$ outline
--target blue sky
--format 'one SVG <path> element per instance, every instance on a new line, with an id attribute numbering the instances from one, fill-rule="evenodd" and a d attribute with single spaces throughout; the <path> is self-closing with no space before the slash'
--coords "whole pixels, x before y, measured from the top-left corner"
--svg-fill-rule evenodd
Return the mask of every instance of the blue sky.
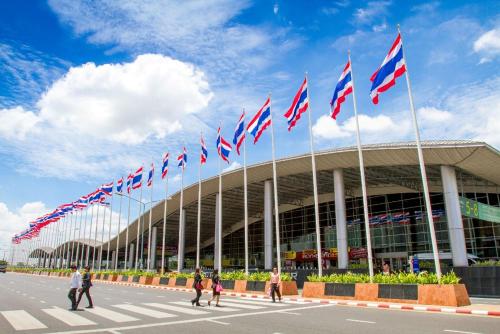
<path id="1" fill-rule="evenodd" d="M 135 0 L 108 1 L 58 0 L 34 1 L 2 1 L 0 8 L 0 249 L 7 247 L 8 237 L 24 228 L 29 220 L 91 191 L 100 184 L 114 180 L 143 164 L 147 170 L 153 158 L 158 172 L 162 153 L 169 150 L 176 157 L 185 142 L 190 158 L 185 184 L 196 182 L 199 151 L 199 133 L 203 131 L 209 150 L 209 162 L 203 169 L 204 179 L 218 173 L 215 145 L 216 128 L 222 122 L 223 134 L 229 141 L 242 108 L 251 116 L 261 107 L 268 93 L 272 93 L 278 157 L 304 153 L 309 150 L 307 118 L 302 119 L 292 133 L 288 133 L 284 115 L 307 70 L 308 76 L 316 149 L 327 149 L 355 144 L 352 99 L 346 100 L 336 123 L 328 118 L 329 102 L 335 84 L 347 59 L 347 50 L 351 50 L 357 93 L 363 144 L 413 140 L 406 86 L 403 78 L 374 105 L 369 101 L 370 77 L 380 64 L 397 34 L 396 25 L 400 24 L 423 139 L 475 139 L 500 147 L 500 85 L 499 70 L 500 48 L 500 4 L 496 1 L 266 1 L 235 0 L 185 1 L 145 1 Z M 249 164 L 271 159 L 268 130 L 257 145 L 248 144 Z M 180 187 L 178 168 L 171 168 L 171 192 Z M 162 197 L 157 173 L 154 199 Z M 231 159 L 233 168 L 242 160 L 232 152 Z"/>

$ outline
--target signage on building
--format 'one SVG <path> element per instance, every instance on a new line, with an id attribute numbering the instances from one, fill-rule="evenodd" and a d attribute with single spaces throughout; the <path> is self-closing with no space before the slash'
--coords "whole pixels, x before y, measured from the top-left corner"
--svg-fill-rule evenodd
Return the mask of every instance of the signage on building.
<path id="1" fill-rule="evenodd" d="M 500 208 L 485 204 L 469 199 L 463 197 L 459 197 L 461 212 L 463 216 L 482 220 L 496 223 L 500 223 Z"/>

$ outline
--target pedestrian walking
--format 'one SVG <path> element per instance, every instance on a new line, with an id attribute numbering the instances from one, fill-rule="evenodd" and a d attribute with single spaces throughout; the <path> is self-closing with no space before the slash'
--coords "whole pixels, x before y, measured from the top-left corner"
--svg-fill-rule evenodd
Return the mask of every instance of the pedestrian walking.
<path id="1" fill-rule="evenodd" d="M 201 306 L 199 302 L 199 300 L 202 295 L 203 286 L 202 283 L 202 277 L 200 273 L 200 268 L 196 268 L 194 278 L 193 288 L 194 288 L 196 292 L 196 296 L 195 298 L 191 300 L 192 305 Z"/>
<path id="2" fill-rule="evenodd" d="M 82 288 L 79 294 L 77 302 L 77 308 L 79 304 L 84 293 L 85 293 L 86 296 L 89 304 L 86 308 L 93 308 L 93 302 L 90 293 L 90 288 L 93 286 L 91 280 L 90 267 L 86 265 L 84 269 L 85 271 L 82 278 Z"/>
<path id="3" fill-rule="evenodd" d="M 68 298 L 69 298 L 71 302 L 71 306 L 70 310 L 72 311 L 76 311 L 77 309 L 76 293 L 82 291 L 82 280 L 80 272 L 78 271 L 76 266 L 72 265 L 74 266 L 71 266 L 71 271 L 72 273 L 70 281 L 70 289 L 68 294 Z"/>
<path id="4" fill-rule="evenodd" d="M 216 307 L 220 307 L 219 303 L 220 301 L 220 293 L 223 289 L 220 281 L 220 277 L 218 271 L 218 269 L 214 269 L 212 276 L 212 284 L 213 294 L 212 299 L 208 301 L 208 305 L 210 306 L 212 301 L 216 300 Z"/>
<path id="5" fill-rule="evenodd" d="M 279 299 L 279 302 L 281 302 L 281 295 L 280 291 L 281 279 L 280 275 L 278 272 L 277 268 L 273 268 L 273 272 L 271 273 L 270 282 L 271 295 L 272 297 L 273 303 L 275 303 L 275 295 L 276 293 Z"/>

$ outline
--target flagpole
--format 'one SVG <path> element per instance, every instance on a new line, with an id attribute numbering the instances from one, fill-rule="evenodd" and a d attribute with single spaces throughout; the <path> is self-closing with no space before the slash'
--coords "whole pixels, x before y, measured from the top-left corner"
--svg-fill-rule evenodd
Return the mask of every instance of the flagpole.
<path id="1" fill-rule="evenodd" d="M 128 212 L 127 221 L 126 234 L 125 253 L 125 260 L 124 269 L 127 270 L 128 266 L 128 252 L 129 234 L 130 217 L 131 203 L 131 195 L 132 189 L 130 193 L 128 191 L 128 187 L 127 185 L 128 201 Z M 131 182 L 130 185 L 131 187 Z"/>
<path id="2" fill-rule="evenodd" d="M 373 259 L 370 228 L 369 214 L 367 194 L 365 173 L 364 166 L 364 162 L 361 144 L 358 115 L 357 110 L 357 103 L 354 86 L 355 86 L 352 64 L 349 50 L 348 55 L 348 59 L 351 67 L 352 89 L 353 104 L 356 124 L 356 135 L 358 154 L 360 169 L 361 182 L 362 190 L 363 208 L 364 214 L 364 220 L 367 249 L 368 263 L 369 268 L 370 282 L 373 282 L 374 271 L 373 266 Z"/>
<path id="3" fill-rule="evenodd" d="M 152 217 L 153 197 L 153 190 L 154 182 L 153 184 L 154 171 L 152 177 L 151 181 L 150 198 L 150 209 L 149 216 L 148 245 L 148 252 L 147 267 L 147 271 L 149 271 L 151 267 L 151 251 L 152 251 L 151 247 L 152 237 Z M 154 253 L 157 250 L 153 250 Z M 153 166 L 154 165 L 150 166 L 153 167 Z"/>
<path id="4" fill-rule="evenodd" d="M 74 215 L 72 211 L 70 222 L 69 238 L 68 242 L 67 255 L 66 268 L 69 268 L 72 260 L 72 255 L 73 251 L 72 248 L 74 237 L 75 230 L 74 225 L 74 217 L 76 213 L 76 211 Z M 73 232 L 73 236 L 72 238 L 72 234 Z"/>
<path id="5" fill-rule="evenodd" d="M 90 253 L 90 243 L 92 235 L 93 220 L 94 210 L 94 206 L 92 202 L 91 210 L 91 214 L 89 227 L 89 231 L 87 244 L 86 257 L 85 266 L 87 266 L 89 265 Z"/>
<path id="6" fill-rule="evenodd" d="M 114 269 L 116 272 L 118 268 L 119 256 L 119 245 L 120 241 L 121 215 L 122 208 L 123 188 L 123 179 L 122 182 L 122 189 L 121 187 L 122 192 L 120 192 L 119 213 L 118 221 L 117 234 L 116 254 L 115 259 L 115 264 Z"/>
<path id="7" fill-rule="evenodd" d="M 222 215 L 222 165 L 221 161 L 222 157 L 222 122 L 220 122 L 219 128 L 220 152 L 217 147 L 219 157 L 218 161 L 219 175 L 219 197 L 218 214 L 219 218 L 217 224 L 218 224 L 217 235 L 217 249 L 218 267 L 219 275 L 222 271 L 222 249 L 221 251 L 222 245 L 222 220 L 223 222 Z"/>
<path id="8" fill-rule="evenodd" d="M 279 216 L 278 194 L 277 179 L 276 165 L 275 152 L 274 127 L 272 116 L 272 107 L 271 94 L 269 94 L 270 106 L 271 129 L 272 151 L 273 180 L 274 196 L 275 218 L 276 247 L 277 253 L 277 265 L 278 273 L 281 274 L 281 265 L 280 242 Z"/>
<path id="9" fill-rule="evenodd" d="M 106 219 L 106 211 L 107 207 L 105 202 L 104 204 L 104 209 L 102 221 L 101 238 L 101 243 L 99 251 L 98 264 L 99 268 L 97 269 L 101 270 L 102 266 L 102 259 L 104 240 L 105 223 Z"/>
<path id="10" fill-rule="evenodd" d="M 135 267 L 135 271 L 137 271 L 138 267 L 139 245 L 140 229 L 141 225 L 141 216 L 142 196 L 142 189 L 143 191 L 142 182 L 142 174 L 141 176 L 141 185 L 139 202 L 139 208 L 138 223 L 137 227 L 136 244 L 137 242 L 136 249 Z M 132 179 L 132 183 L 133 185 L 133 181 Z"/>
<path id="11" fill-rule="evenodd" d="M 82 220 L 83 218 L 83 210 L 80 210 L 80 216 L 79 227 L 78 236 L 78 240 L 76 243 L 77 247 L 76 252 L 76 258 L 75 256 L 77 268 L 80 262 L 79 259 L 79 249 L 81 241 Z"/>
<path id="12" fill-rule="evenodd" d="M 64 219 L 64 223 L 62 220 L 61 223 L 61 231 L 60 236 L 58 239 L 58 259 L 56 268 L 59 269 L 60 269 L 62 265 L 62 260 L 61 262 L 62 255 L 61 253 L 63 252 L 65 244 L 63 244 L 64 240 L 66 236 L 67 228 L 67 223 L 66 225 L 67 220 L 67 216 L 65 214 Z"/>
<path id="13" fill-rule="evenodd" d="M 406 60 L 405 54 L 403 51 L 403 58 L 406 69 L 405 74 L 409 99 L 410 106 L 415 134 L 420 170 L 426 208 L 433 252 L 436 274 L 439 281 L 441 278 L 441 268 L 439 258 L 438 248 L 432 212 L 432 207 L 430 197 L 426 172 L 423 154 L 420 138 L 418 123 L 415 111 L 410 80 L 409 75 L 408 64 Z M 399 23 L 397 27 L 399 35 L 400 33 L 401 35 Z"/>
<path id="14" fill-rule="evenodd" d="M 69 267 L 73 261 L 73 258 L 75 250 L 75 243 L 77 226 L 78 218 L 78 214 L 79 210 L 75 208 L 76 211 L 75 212 L 73 224 L 73 235 L 71 239 L 71 249 L 70 260 L 68 263 L 67 269 Z"/>
<path id="15" fill-rule="evenodd" d="M 165 271 L 164 270 L 165 251 L 166 225 L 167 213 L 168 203 L 167 205 L 168 199 L 168 171 L 167 169 L 165 188 L 165 192 L 164 213 L 163 220 L 162 247 L 162 255 L 161 274 L 163 275 Z"/>
<path id="16" fill-rule="evenodd" d="M 200 268 L 200 242 L 201 220 L 201 173 L 202 165 L 201 158 L 200 156 L 199 166 L 199 170 L 198 191 L 198 202 L 197 223 L 197 230 L 196 249 L 196 268 Z M 200 136 L 200 138 L 203 138 L 203 135 L 201 131 Z"/>
<path id="17" fill-rule="evenodd" d="M 110 269 L 109 268 L 110 249 L 111 233 L 112 221 L 112 217 L 113 209 L 112 211 L 114 199 L 113 194 L 113 188 L 112 188 L 111 192 L 110 211 L 109 219 L 108 236 L 107 248 L 106 261 L 106 270 Z M 113 183 L 113 187 L 114 187 L 114 181 Z M 102 250 L 102 245 L 101 248 Z"/>
<path id="18" fill-rule="evenodd" d="M 181 241 L 184 235 L 184 229 L 182 228 L 183 210 L 183 187 L 184 167 L 185 169 L 184 162 L 184 148 L 183 151 L 181 179 L 181 190 L 180 199 L 179 220 L 179 231 L 178 252 L 177 271 L 180 272 L 183 265 L 183 262 L 181 265 L 181 260 L 184 261 L 184 259 L 180 257 L 181 251 Z"/>
<path id="19" fill-rule="evenodd" d="M 308 120 L 310 139 L 311 162 L 312 164 L 313 190 L 314 197 L 315 219 L 316 238 L 317 250 L 318 258 L 317 256 L 318 272 L 318 276 L 322 276 L 323 263 L 322 259 L 320 227 L 319 214 L 318 192 L 317 187 L 317 177 L 316 164 L 313 139 L 312 126 L 311 116 L 312 112 L 311 101 L 309 97 L 309 84 L 307 71 L 305 75 L 308 88 L 308 103 L 309 105 Z"/>
<path id="20" fill-rule="evenodd" d="M 244 183 L 244 236 L 245 258 L 245 274 L 248 275 L 249 273 L 249 255 L 248 232 L 248 205 L 247 182 L 247 177 L 246 154 L 246 139 L 247 137 L 244 128 L 243 151 L 243 161 Z M 243 107 L 243 113 L 245 113 L 245 109 Z"/>
<path id="21" fill-rule="evenodd" d="M 97 204 L 97 210 L 94 235 L 94 240 L 92 258 L 92 271 L 94 271 L 95 265 L 96 250 L 97 240 L 97 236 L 99 220 L 99 210 L 101 205 L 100 204 L 100 197 L 99 200 L 96 204 Z"/>
<path id="22" fill-rule="evenodd" d="M 90 202 L 89 198 L 87 198 L 87 204 L 85 217 L 84 224 L 82 239 L 82 248 L 81 259 L 80 263 L 82 267 L 83 266 L 85 262 L 84 261 L 84 257 L 86 237 L 87 227 L 88 217 Z"/>

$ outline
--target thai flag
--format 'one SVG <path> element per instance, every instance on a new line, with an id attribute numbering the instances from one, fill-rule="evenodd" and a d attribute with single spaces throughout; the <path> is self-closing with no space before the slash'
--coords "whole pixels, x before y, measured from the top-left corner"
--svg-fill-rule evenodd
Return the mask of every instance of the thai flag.
<path id="1" fill-rule="evenodd" d="M 262 107 L 253 118 L 250 122 L 247 127 L 247 131 L 253 135 L 254 139 L 254 145 L 258 140 L 262 133 L 271 123 L 271 101 L 269 97 L 265 103 Z"/>
<path id="2" fill-rule="evenodd" d="M 89 203 L 92 204 L 98 203 L 104 195 L 104 193 L 98 189 L 93 193 L 90 195 L 89 199 Z"/>
<path id="3" fill-rule="evenodd" d="M 108 196 L 112 196 L 113 188 L 114 184 L 112 181 L 111 183 L 105 184 L 101 186 L 101 190 Z"/>
<path id="4" fill-rule="evenodd" d="M 135 189 L 133 190 L 140 188 L 142 185 L 142 179 L 143 171 L 143 167 L 141 166 L 132 176 L 132 189 Z"/>
<path id="5" fill-rule="evenodd" d="M 120 178 L 117 182 L 116 190 L 118 193 L 122 193 L 123 189 L 123 178 L 124 177 Z"/>
<path id="6" fill-rule="evenodd" d="M 292 104 L 288 110 L 284 115 L 287 119 L 288 123 L 288 132 L 294 127 L 296 123 L 300 118 L 302 113 L 307 111 L 309 105 L 307 85 L 307 78 L 305 78 L 303 83 L 299 89 L 293 100 Z"/>
<path id="7" fill-rule="evenodd" d="M 378 70 L 371 76 L 372 85 L 370 95 L 374 104 L 378 104 L 378 95 L 386 91 L 395 84 L 395 79 L 405 73 L 406 69 L 405 62 L 403 55 L 402 40 L 399 33 L 391 48 Z"/>
<path id="8" fill-rule="evenodd" d="M 155 164 L 151 163 L 151 168 L 148 174 L 147 186 L 150 187 L 151 187 L 153 183 L 154 169 L 154 165 Z"/>
<path id="9" fill-rule="evenodd" d="M 353 86 L 350 61 L 348 61 L 339 79 L 334 92 L 331 102 L 330 101 L 331 111 L 330 116 L 335 120 L 340 111 L 341 104 L 345 101 L 346 96 L 353 92 Z"/>
<path id="10" fill-rule="evenodd" d="M 163 180 L 166 176 L 168 172 L 168 171 L 169 153 L 165 153 L 163 157 L 162 172 L 162 178 Z"/>
<path id="11" fill-rule="evenodd" d="M 240 155 L 240 148 L 243 143 L 245 139 L 245 127 L 244 123 L 245 113 L 244 110 L 236 126 L 233 140 L 233 144 L 235 145 L 238 155 Z"/>
<path id="12" fill-rule="evenodd" d="M 78 199 L 78 200 L 73 203 L 75 208 L 80 209 L 80 210 L 86 208 L 88 205 L 88 196 L 83 196 Z"/>
<path id="13" fill-rule="evenodd" d="M 127 193 L 130 194 L 131 192 L 131 181 L 132 183 L 133 175 L 131 174 L 129 174 L 127 178 Z"/>
<path id="14" fill-rule="evenodd" d="M 232 149 L 230 143 L 225 140 L 221 135 L 221 130 L 219 126 L 217 134 L 218 132 L 218 134 L 216 142 L 218 153 L 221 158 L 228 163 L 229 163 L 229 155 Z"/>
<path id="15" fill-rule="evenodd" d="M 177 159 L 178 163 L 178 167 L 182 167 L 184 169 L 186 167 L 187 161 L 187 151 L 185 147 L 183 149 L 183 153 L 180 154 Z"/>
<path id="16" fill-rule="evenodd" d="M 208 153 L 206 145 L 203 138 L 204 137 L 200 137 L 201 151 L 200 158 L 200 162 L 202 165 L 206 163 L 208 155 Z"/>

